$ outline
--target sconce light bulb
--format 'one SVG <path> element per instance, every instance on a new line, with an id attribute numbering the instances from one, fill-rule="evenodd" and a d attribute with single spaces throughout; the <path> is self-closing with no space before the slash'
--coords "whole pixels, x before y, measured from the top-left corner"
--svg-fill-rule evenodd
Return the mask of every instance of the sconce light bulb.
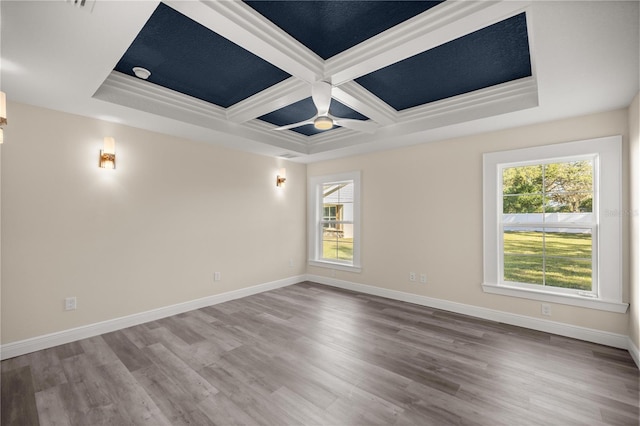
<path id="1" fill-rule="evenodd" d="M 103 150 L 100 151 L 99 167 L 109 169 L 115 169 L 115 160 L 116 162 L 115 153 L 115 139 L 112 137 L 105 137 Z"/>

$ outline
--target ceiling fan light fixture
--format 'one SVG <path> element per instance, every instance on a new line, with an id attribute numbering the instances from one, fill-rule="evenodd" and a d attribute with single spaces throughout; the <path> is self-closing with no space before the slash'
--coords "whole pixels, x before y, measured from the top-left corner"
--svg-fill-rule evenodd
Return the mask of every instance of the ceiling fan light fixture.
<path id="1" fill-rule="evenodd" d="M 332 128 L 334 123 L 332 119 L 328 117 L 324 116 L 320 116 L 315 119 L 313 124 L 316 129 L 321 130 L 328 130 Z"/>

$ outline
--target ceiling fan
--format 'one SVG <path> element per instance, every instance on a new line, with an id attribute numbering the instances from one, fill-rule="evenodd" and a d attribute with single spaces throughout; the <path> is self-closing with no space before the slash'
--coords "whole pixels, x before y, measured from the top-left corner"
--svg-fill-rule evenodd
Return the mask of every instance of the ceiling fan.
<path id="1" fill-rule="evenodd" d="M 368 121 L 351 119 L 335 117 L 329 114 L 329 108 L 331 101 L 331 93 L 332 85 L 324 81 L 320 81 L 313 84 L 312 89 L 312 99 L 317 110 L 316 115 L 304 121 L 275 128 L 274 130 L 287 130 L 309 124 L 313 124 L 316 129 L 323 130 L 329 130 L 335 125 L 363 132 L 372 133 L 377 129 L 378 124 L 372 121 Z"/>

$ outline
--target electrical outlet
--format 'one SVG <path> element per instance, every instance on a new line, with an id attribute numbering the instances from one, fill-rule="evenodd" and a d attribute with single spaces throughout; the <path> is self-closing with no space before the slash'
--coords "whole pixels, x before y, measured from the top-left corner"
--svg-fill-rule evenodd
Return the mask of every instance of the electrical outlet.
<path id="1" fill-rule="evenodd" d="M 420 283 L 425 284 L 427 283 L 427 278 L 426 274 L 422 273 L 420 275 Z"/>
<path id="2" fill-rule="evenodd" d="M 289 261 L 289 267 L 292 268 L 293 268 L 294 264 L 294 262 L 292 258 L 290 258 Z"/>
<path id="3" fill-rule="evenodd" d="M 409 272 L 409 281 L 415 282 L 416 280 L 416 273 L 414 272 Z"/>
<path id="4" fill-rule="evenodd" d="M 64 308 L 66 311 L 73 310 L 77 309 L 77 301 L 76 297 L 68 297 L 64 299 Z"/>
<path id="5" fill-rule="evenodd" d="M 219 272 L 214 272 L 214 281 L 220 281 L 221 279 L 221 273 Z"/>
<path id="6" fill-rule="evenodd" d="M 543 303 L 541 305 L 541 311 L 542 315 L 547 316 L 551 316 L 551 307 L 549 304 Z"/>

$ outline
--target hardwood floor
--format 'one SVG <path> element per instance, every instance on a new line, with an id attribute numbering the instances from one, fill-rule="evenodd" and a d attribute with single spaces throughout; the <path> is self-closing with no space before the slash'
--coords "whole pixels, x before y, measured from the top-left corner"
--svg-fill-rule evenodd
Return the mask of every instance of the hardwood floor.
<path id="1" fill-rule="evenodd" d="M 2 425 L 304 425 L 619 425 L 639 425 L 639 371 L 626 351 L 395 301 L 306 282 L 3 361 L 1 407 Z"/>

